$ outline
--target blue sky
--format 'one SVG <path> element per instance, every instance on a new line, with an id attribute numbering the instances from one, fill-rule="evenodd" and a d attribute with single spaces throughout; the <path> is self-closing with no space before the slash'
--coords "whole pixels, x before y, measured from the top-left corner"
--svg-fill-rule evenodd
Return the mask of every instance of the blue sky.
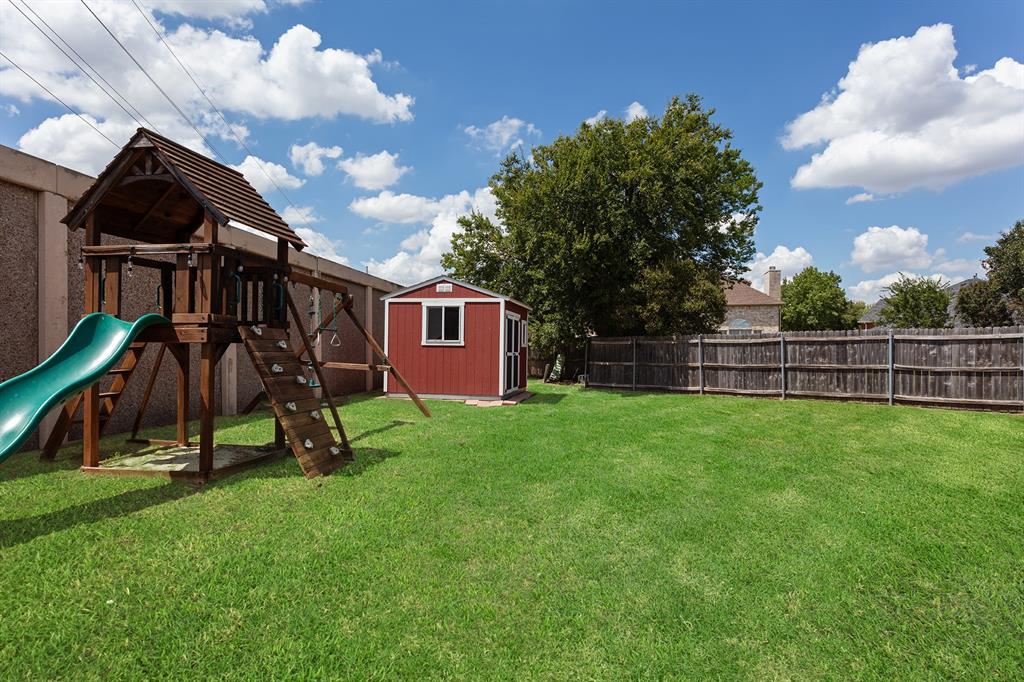
<path id="1" fill-rule="evenodd" d="M 305 236 L 316 249 L 404 283 L 433 274 L 461 211 L 494 210 L 484 186 L 509 145 L 546 143 L 602 111 L 621 118 L 632 104 L 656 116 L 672 96 L 696 91 L 713 108 L 764 183 L 753 280 L 774 263 L 790 275 L 807 263 L 838 272 L 854 297 L 872 300 L 897 271 L 960 279 L 980 270 L 981 247 L 1024 215 L 1024 11 L 1022 3 L 605 3 L 583 2 L 374 3 L 147 0 L 87 3 L 196 123 L 205 140 L 178 116 L 78 1 L 0 0 L 0 49 L 119 143 L 137 126 L 14 9 L 17 4 L 38 24 L 44 20 L 162 132 L 242 167 L 287 220 L 299 207 Z M 0 58 L 0 143 L 94 173 L 116 150 Z M 225 127 L 144 21 L 157 26 L 235 129 Z M 273 174 L 293 205 L 265 180 Z"/>

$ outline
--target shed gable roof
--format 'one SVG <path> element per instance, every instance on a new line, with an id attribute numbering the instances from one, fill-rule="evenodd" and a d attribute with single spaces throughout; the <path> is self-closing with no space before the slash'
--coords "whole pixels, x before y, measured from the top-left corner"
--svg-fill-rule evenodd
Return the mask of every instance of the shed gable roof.
<path id="1" fill-rule="evenodd" d="M 493 298 L 506 300 L 516 304 L 528 310 L 533 310 L 529 305 L 505 295 L 445 275 L 440 275 L 393 292 L 380 297 L 381 301 L 395 298 L 424 287 L 441 282 L 449 282 L 472 290 Z"/>
<path id="2" fill-rule="evenodd" d="M 113 184 L 128 171 L 128 159 L 139 150 L 151 148 L 182 187 L 221 224 L 231 221 L 287 242 L 300 250 L 307 245 L 270 206 L 240 172 L 206 157 L 184 146 L 145 128 L 139 128 L 130 141 L 111 161 L 63 220 L 72 229 L 78 228 L 91 208 L 102 202 L 102 195 L 113 189 Z"/>

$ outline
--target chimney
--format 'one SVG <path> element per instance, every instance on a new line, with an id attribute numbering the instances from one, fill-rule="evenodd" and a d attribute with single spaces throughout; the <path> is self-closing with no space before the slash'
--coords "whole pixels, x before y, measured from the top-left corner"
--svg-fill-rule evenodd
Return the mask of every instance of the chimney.
<path id="1" fill-rule="evenodd" d="M 773 266 L 771 266 L 766 274 L 767 278 L 767 294 L 771 297 L 781 300 L 781 271 Z"/>

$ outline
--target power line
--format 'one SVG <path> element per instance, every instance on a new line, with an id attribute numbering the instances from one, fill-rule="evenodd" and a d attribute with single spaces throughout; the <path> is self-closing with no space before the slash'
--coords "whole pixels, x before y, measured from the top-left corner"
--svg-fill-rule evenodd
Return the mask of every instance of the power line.
<path id="1" fill-rule="evenodd" d="M 174 51 L 159 29 L 151 22 L 147 14 L 136 0 L 130 0 L 149 25 L 162 43 L 181 68 L 219 117 L 224 124 L 225 128 L 232 136 L 248 153 L 254 160 L 261 171 L 284 198 L 290 207 L 294 209 L 303 226 L 310 229 L 302 211 L 297 208 L 283 188 L 279 185 L 240 136 L 236 134 L 224 115 L 183 62 Z"/>
<path id="2" fill-rule="evenodd" d="M 221 160 L 226 164 L 228 163 L 226 159 L 192 121 L 188 116 L 168 94 L 163 89 L 127 48 L 89 6 L 84 0 L 80 0 L 81 3 L 119 46 L 129 57 L 148 79 L 189 125 Z"/>
<path id="3" fill-rule="evenodd" d="M 9 0 L 10 4 L 42 35 L 59 50 L 110 99 L 141 127 L 143 125 L 141 121 L 108 91 L 59 44 L 27 15 L 13 0 Z M 127 103 L 127 99 L 122 95 L 102 77 L 97 70 L 93 67 L 26 3 L 22 2 L 26 8 L 42 23 L 83 62 L 95 71 L 108 87 L 119 95 Z M 146 118 L 136 110 L 143 119 Z"/>
<path id="4" fill-rule="evenodd" d="M 65 107 L 72 113 L 112 144 L 115 148 L 120 149 L 122 145 L 120 145 L 115 142 L 81 114 L 74 109 L 48 89 L 48 88 L 33 77 L 7 55 L 0 51 L 0 56 L 4 57 L 11 64 L 54 99 Z"/>

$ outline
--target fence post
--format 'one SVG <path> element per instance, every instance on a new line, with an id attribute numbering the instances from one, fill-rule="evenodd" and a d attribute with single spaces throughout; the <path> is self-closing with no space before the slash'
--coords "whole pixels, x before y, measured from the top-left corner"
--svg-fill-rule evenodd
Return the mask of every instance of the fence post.
<path id="1" fill-rule="evenodd" d="M 704 353 L 703 334 L 698 334 L 698 362 L 699 384 L 699 393 L 703 396 L 705 387 L 704 372 Z"/>
<path id="2" fill-rule="evenodd" d="M 893 330 L 890 328 L 888 332 L 888 402 L 890 406 L 894 404 L 894 337 Z"/>
<path id="3" fill-rule="evenodd" d="M 584 362 L 583 385 L 584 389 L 588 387 L 589 379 L 589 354 L 590 338 L 588 334 L 585 339 L 584 356 Z"/>
<path id="4" fill-rule="evenodd" d="M 780 358 L 781 374 L 780 379 L 781 397 L 782 401 L 786 399 L 786 350 L 784 333 L 780 332 Z"/>
<path id="5" fill-rule="evenodd" d="M 635 335 L 632 340 L 632 390 L 636 390 L 637 362 L 637 355 L 636 351 L 637 347 L 637 338 Z"/>

